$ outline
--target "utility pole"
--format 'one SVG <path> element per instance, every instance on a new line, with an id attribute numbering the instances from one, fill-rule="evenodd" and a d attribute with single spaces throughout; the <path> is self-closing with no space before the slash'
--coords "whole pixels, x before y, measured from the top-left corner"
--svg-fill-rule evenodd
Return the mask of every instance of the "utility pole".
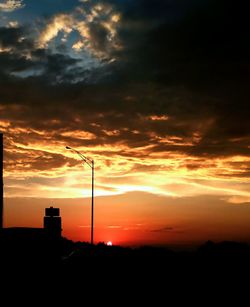
<path id="1" fill-rule="evenodd" d="M 78 151 L 73 148 L 69 146 L 66 146 L 66 149 L 70 150 L 78 154 L 83 161 L 84 162 L 92 169 L 92 177 L 91 184 L 92 188 L 91 199 L 91 238 L 90 241 L 92 246 L 94 243 L 94 160 L 92 159 L 87 158 L 87 157 Z"/>
<path id="2" fill-rule="evenodd" d="M 92 171 L 92 190 L 91 207 L 91 245 L 95 244 L 94 243 L 94 160 L 92 160 L 92 167 L 91 165 Z"/>

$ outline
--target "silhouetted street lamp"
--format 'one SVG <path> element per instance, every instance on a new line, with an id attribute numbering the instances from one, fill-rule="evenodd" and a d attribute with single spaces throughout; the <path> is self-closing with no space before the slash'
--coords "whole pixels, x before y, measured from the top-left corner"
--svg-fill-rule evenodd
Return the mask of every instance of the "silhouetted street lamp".
<path id="1" fill-rule="evenodd" d="M 88 158 L 82 154 L 78 151 L 68 146 L 66 146 L 66 149 L 71 150 L 79 155 L 84 162 L 92 169 L 92 191 L 91 208 L 91 243 L 93 246 L 94 238 L 94 162 L 93 158 L 92 160 Z"/>

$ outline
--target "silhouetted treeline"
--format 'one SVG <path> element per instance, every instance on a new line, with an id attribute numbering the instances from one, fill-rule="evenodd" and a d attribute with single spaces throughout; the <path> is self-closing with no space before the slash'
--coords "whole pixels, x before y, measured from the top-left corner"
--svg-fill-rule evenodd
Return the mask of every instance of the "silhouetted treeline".
<path id="1" fill-rule="evenodd" d="M 250 245 L 245 243 L 230 242 L 214 243 L 209 241 L 195 250 L 188 250 L 178 251 L 163 247 L 144 246 L 136 248 L 132 248 L 117 246 L 107 246 L 103 242 L 93 246 L 84 242 L 73 242 L 64 238 L 53 240 L 43 237 L 28 237 L 24 240 L 20 237 L 4 237 L 0 235 L 0 258 L 2 279 L 9 282 L 4 284 L 19 289 L 24 288 L 21 293 L 28 293 L 31 286 L 41 292 L 40 297 L 49 291 L 64 303 L 63 295 L 69 293 L 70 299 L 77 298 L 79 304 L 85 301 L 94 288 L 96 300 L 101 292 L 103 300 L 113 293 L 120 293 L 119 305 L 128 297 L 131 301 L 135 296 L 143 298 L 147 304 L 147 295 L 152 294 L 155 301 L 154 305 L 158 306 L 165 296 L 171 294 L 171 288 L 179 291 L 177 298 L 181 297 L 186 300 L 185 292 L 190 286 L 189 295 L 194 295 L 198 288 L 209 290 L 209 297 L 216 294 L 210 290 L 216 287 L 221 292 L 221 285 L 237 283 L 248 278 L 250 272 L 249 268 L 250 256 Z M 55 287 L 59 287 L 59 292 L 55 291 Z M 72 300 L 70 305 L 74 305 Z M 126 305 L 130 304 L 128 300 Z"/>
<path id="2" fill-rule="evenodd" d="M 142 267 L 146 264 L 148 269 L 151 268 L 171 269 L 174 267 L 187 267 L 195 264 L 205 268 L 211 265 L 223 265 L 228 263 L 232 266 L 237 264 L 248 263 L 250 259 L 250 245 L 246 243 L 230 242 L 213 243 L 209 241 L 195 250 L 191 251 L 175 251 L 165 247 L 160 247 L 144 246 L 136 248 L 123 247 L 119 246 L 108 246 L 102 242 L 93 246 L 88 243 L 82 242 L 75 242 L 62 238 L 57 240 L 44 237 L 38 233 L 31 237 L 7 236 L 0 236 L 0 261 L 11 266 L 18 266 L 22 265 L 36 267 L 55 267 L 68 270 L 88 270 L 92 265 L 113 268 L 116 264 L 125 266 L 127 264 Z"/>

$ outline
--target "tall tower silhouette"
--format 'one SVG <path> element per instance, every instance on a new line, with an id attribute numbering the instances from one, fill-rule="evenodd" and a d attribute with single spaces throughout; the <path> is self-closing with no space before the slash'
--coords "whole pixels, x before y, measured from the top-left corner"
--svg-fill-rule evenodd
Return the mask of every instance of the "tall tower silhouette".
<path id="1" fill-rule="evenodd" d="M 60 238 L 61 236 L 62 227 L 61 222 L 60 212 L 59 208 L 55 208 L 51 207 L 45 209 L 44 225 L 44 229 L 49 238 L 55 238 L 53 239 Z"/>
<path id="2" fill-rule="evenodd" d="M 3 135 L 4 134 L 0 133 L 0 229 L 4 228 L 3 227 Z"/>

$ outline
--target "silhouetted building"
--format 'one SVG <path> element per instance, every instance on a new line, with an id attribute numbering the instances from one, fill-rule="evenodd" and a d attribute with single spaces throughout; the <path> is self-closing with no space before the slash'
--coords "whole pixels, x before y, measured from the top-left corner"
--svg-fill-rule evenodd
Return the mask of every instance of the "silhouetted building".
<path id="1" fill-rule="evenodd" d="M 60 212 L 59 208 L 50 207 L 45 209 L 44 228 L 20 227 L 14 227 L 2 228 L 0 232 L 0 240 L 10 240 L 14 241 L 17 240 L 21 242 L 24 241 L 42 241 L 50 239 L 61 239 L 61 221 Z"/>
<path id="2" fill-rule="evenodd" d="M 4 228 L 3 227 L 3 135 L 4 134 L 0 133 L 0 229 Z"/>
<path id="3" fill-rule="evenodd" d="M 16 227 L 2 228 L 0 232 L 0 244 L 1 248 L 0 257 L 0 263 L 2 258 L 3 260 L 13 264 L 16 263 L 43 263 L 47 262 L 52 263 L 60 258 L 61 248 L 61 218 L 59 215 L 59 209 L 51 207 L 52 208 L 46 208 L 45 212 L 46 216 L 44 218 L 44 228 Z"/>
<path id="4" fill-rule="evenodd" d="M 35 241 L 39 241 L 44 240 L 45 236 L 44 235 L 44 229 L 42 228 L 21 227 L 10 227 L 8 228 L 4 228 L 2 232 L 3 235 L 5 240 L 22 242 L 24 241 L 28 241 L 30 242 Z"/>
<path id="5" fill-rule="evenodd" d="M 62 225 L 61 221 L 60 212 L 59 208 L 55 208 L 51 207 L 45 209 L 44 226 L 45 233 L 51 238 L 59 238 L 61 237 Z"/>

